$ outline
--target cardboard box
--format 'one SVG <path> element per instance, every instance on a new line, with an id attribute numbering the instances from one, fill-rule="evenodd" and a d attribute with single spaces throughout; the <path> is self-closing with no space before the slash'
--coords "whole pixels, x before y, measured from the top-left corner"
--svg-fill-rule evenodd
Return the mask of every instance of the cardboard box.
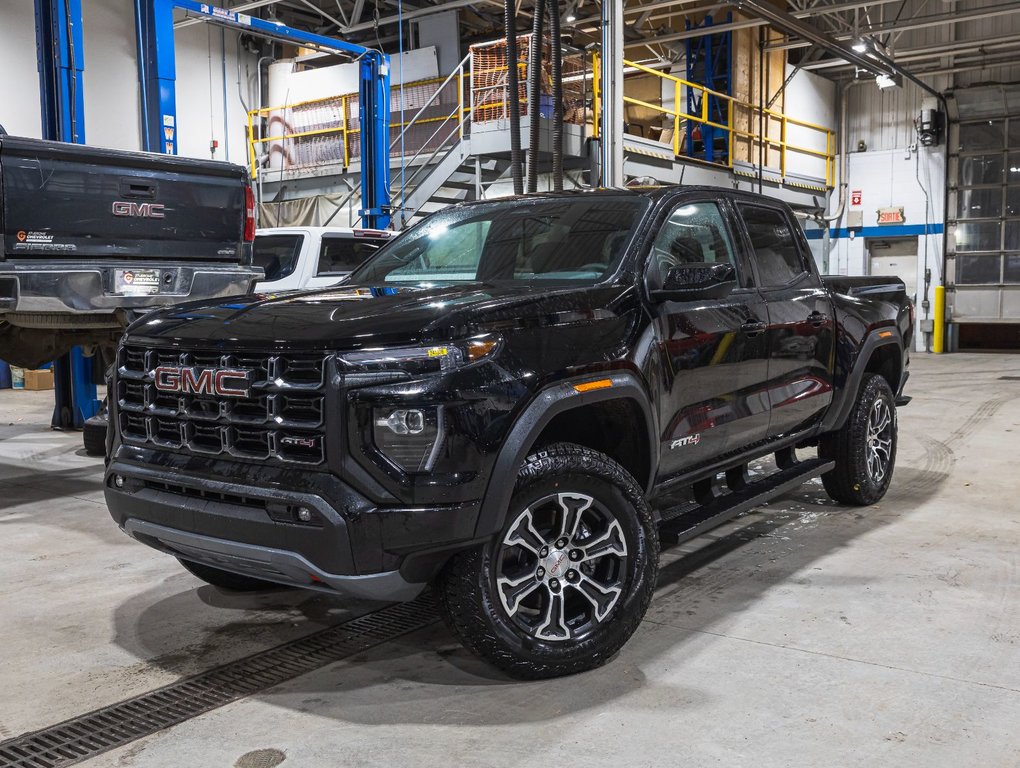
<path id="1" fill-rule="evenodd" d="M 27 390 L 52 390 L 54 387 L 54 382 L 52 369 L 44 369 L 42 370 L 26 370 L 24 373 L 24 388 Z"/>

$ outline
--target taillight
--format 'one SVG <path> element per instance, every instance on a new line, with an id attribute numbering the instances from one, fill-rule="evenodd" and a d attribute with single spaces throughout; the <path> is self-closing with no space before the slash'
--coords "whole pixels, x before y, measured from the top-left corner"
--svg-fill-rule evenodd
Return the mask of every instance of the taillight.
<path id="1" fill-rule="evenodd" d="M 253 242 L 255 238 L 256 225 L 255 212 L 255 199 L 253 189 L 249 186 L 245 186 L 245 209 L 244 238 L 245 242 Z"/>

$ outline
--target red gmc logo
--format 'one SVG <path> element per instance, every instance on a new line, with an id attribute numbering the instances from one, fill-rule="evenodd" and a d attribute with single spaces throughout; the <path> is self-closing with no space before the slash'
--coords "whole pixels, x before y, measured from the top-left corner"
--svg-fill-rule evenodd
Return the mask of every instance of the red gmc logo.
<path id="1" fill-rule="evenodd" d="M 250 372 L 246 370 L 161 366 L 154 370 L 154 384 L 158 391 L 194 394 L 217 395 L 225 397 L 248 397 L 250 393 Z"/>
<path id="2" fill-rule="evenodd" d="M 126 201 L 116 201 L 112 203 L 112 212 L 114 216 L 129 217 L 136 217 L 160 219 L 165 218 L 164 210 L 165 206 L 161 204 L 151 203 L 141 203 Z"/>

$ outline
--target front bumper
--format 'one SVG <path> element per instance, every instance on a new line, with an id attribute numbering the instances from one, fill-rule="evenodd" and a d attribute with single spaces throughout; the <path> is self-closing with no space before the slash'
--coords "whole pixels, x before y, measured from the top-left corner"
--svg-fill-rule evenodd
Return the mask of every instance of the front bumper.
<path id="1" fill-rule="evenodd" d="M 44 264 L 8 262 L 0 263 L 0 312 L 63 313 L 111 313 L 117 309 L 148 309 L 195 300 L 216 299 L 246 294 L 263 275 L 262 269 L 233 264 L 200 266 L 176 263 L 142 263 L 137 262 L 97 266 L 93 263 L 55 263 Z M 158 269 L 164 277 L 160 294 L 135 296 L 114 293 L 114 275 L 115 269 Z"/>
<path id="2" fill-rule="evenodd" d="M 112 517 L 127 534 L 143 543 L 180 558 L 277 583 L 355 597 L 379 600 L 410 600 L 422 591 L 431 573 L 432 553 L 453 551 L 471 545 L 479 505 L 475 503 L 418 508 L 378 507 L 338 480 L 329 494 L 281 489 L 277 483 L 241 484 L 115 461 L 107 468 L 105 495 Z M 313 523 L 299 523 L 294 515 L 300 506 L 312 511 Z M 113 481 L 120 476 L 121 488 Z"/>

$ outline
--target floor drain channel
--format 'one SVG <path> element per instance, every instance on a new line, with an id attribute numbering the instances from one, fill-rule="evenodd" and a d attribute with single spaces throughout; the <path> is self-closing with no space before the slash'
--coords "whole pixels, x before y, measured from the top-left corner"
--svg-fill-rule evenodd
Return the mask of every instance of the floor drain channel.
<path id="1" fill-rule="evenodd" d="M 411 602 L 394 605 L 166 686 L 38 731 L 0 742 L 0 768 L 55 768 L 72 765 L 288 680 L 430 625 L 437 620 L 435 601 L 429 592 Z"/>

